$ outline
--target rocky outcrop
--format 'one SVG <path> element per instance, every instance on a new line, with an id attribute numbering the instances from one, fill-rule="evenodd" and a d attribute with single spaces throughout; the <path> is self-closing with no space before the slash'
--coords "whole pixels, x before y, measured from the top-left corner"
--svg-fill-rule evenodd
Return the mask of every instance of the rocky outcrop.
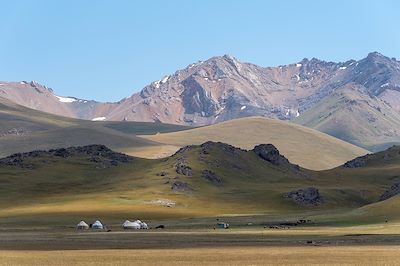
<path id="1" fill-rule="evenodd" d="M 224 151 L 227 154 L 232 156 L 236 156 L 236 157 L 240 156 L 240 152 L 241 152 L 245 151 L 241 149 L 228 144 L 220 142 L 218 142 L 208 141 L 200 145 L 202 154 L 209 154 L 211 153 L 213 149 L 218 150 Z"/>
<path id="2" fill-rule="evenodd" d="M 208 181 L 214 184 L 219 185 L 222 183 L 222 179 L 215 173 L 213 171 L 209 170 L 205 169 L 207 170 L 203 170 L 201 176 Z"/>
<path id="3" fill-rule="evenodd" d="M 343 167 L 348 168 L 356 168 L 365 167 L 367 164 L 367 160 L 369 156 L 370 155 L 363 155 L 365 156 L 358 157 L 345 163 L 343 166 Z"/>
<path id="4" fill-rule="evenodd" d="M 253 150 L 259 157 L 269 162 L 274 165 L 278 165 L 277 166 L 290 164 L 287 158 L 280 154 L 279 150 L 273 145 L 271 144 L 262 144 L 255 146 Z"/>
<path id="5" fill-rule="evenodd" d="M 274 145 L 270 144 L 261 144 L 254 147 L 253 152 L 255 153 L 261 158 L 266 161 L 267 161 L 276 166 L 283 166 L 288 168 L 294 171 L 299 173 L 300 172 L 300 168 L 298 165 L 292 164 L 289 161 L 285 156 L 281 155 L 279 151 Z"/>
<path id="6" fill-rule="evenodd" d="M 89 146 L 73 147 L 56 149 L 52 149 L 48 151 L 35 151 L 23 153 L 18 153 L 7 157 L 0 160 L 0 165 L 15 166 L 25 168 L 32 168 L 33 164 L 32 164 L 35 158 L 45 158 L 58 157 L 65 158 L 77 156 L 86 157 L 89 162 L 95 163 L 97 168 L 106 168 L 117 165 L 120 163 L 126 163 L 133 160 L 133 157 L 123 154 L 115 152 L 103 145 L 87 145 Z M 45 163 L 46 160 L 39 161 L 36 163 Z"/>
<path id="7" fill-rule="evenodd" d="M 400 194 L 400 183 L 395 183 L 386 191 L 380 196 L 379 201 L 382 201 L 390 198 L 399 194 Z"/>
<path id="8" fill-rule="evenodd" d="M 307 187 L 309 188 L 300 189 L 291 191 L 285 194 L 284 197 L 290 199 L 296 203 L 301 205 L 310 206 L 315 206 L 323 203 L 324 201 L 317 188 L 311 187 Z"/>
<path id="9" fill-rule="evenodd" d="M 191 176 L 193 175 L 192 168 L 189 166 L 184 158 L 178 158 L 174 166 L 176 173 L 187 176 Z"/>
<path id="10" fill-rule="evenodd" d="M 175 192 L 184 192 L 191 191 L 193 190 L 190 185 L 186 182 L 182 182 L 184 181 L 177 180 L 172 183 L 171 190 Z"/>
<path id="11" fill-rule="evenodd" d="M 185 146 L 181 148 L 176 152 L 175 153 L 173 156 L 180 155 L 184 155 L 188 152 L 192 150 L 195 147 L 192 145 L 189 145 Z"/>

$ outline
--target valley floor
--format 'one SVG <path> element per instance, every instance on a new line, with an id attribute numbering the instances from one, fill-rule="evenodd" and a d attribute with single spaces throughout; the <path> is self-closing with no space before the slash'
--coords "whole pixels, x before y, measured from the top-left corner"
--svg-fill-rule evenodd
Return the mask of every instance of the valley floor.
<path id="1" fill-rule="evenodd" d="M 168 229 L 160 230 L 152 229 L 144 231 L 124 231 L 115 227 L 111 232 L 76 231 L 72 228 L 53 229 L 49 228 L 36 229 L 32 228 L 21 228 L 15 229 L 0 228 L 0 265 L 187 265 L 400 265 L 400 223 L 386 223 L 382 224 L 351 226 L 313 226 L 291 227 L 284 229 L 272 229 L 259 226 L 249 226 L 245 228 L 221 229 Z"/>

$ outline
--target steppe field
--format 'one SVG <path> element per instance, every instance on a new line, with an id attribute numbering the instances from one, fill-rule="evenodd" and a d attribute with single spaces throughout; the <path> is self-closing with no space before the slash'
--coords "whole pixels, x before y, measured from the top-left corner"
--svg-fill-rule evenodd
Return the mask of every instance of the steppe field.
<path id="1" fill-rule="evenodd" d="M 184 219 L 151 221 L 155 224 L 162 223 L 171 225 L 171 229 L 138 231 L 123 231 L 116 223 L 109 226 L 111 232 L 78 231 L 72 227 L 62 228 L 43 227 L 31 228 L 16 227 L 0 230 L 0 265 L 166 265 L 400 265 L 400 238 L 398 234 L 400 227 L 400 223 L 391 223 L 368 225 L 340 226 L 307 226 L 276 229 L 258 225 L 234 226 L 230 229 L 221 229 L 205 228 L 213 219 Z M 251 217 L 224 217 L 225 220 L 232 220 L 234 225 L 245 222 Z M 268 217 L 252 217 L 257 221 L 266 219 Z"/>

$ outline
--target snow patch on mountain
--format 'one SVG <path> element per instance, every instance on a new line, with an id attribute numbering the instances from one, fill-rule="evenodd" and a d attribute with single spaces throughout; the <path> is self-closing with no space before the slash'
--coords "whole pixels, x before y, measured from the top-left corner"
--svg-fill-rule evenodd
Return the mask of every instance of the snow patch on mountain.
<path id="1" fill-rule="evenodd" d="M 77 99 L 69 97 L 64 97 L 55 95 L 55 97 L 57 97 L 60 102 L 67 103 L 71 103 L 77 101 Z"/>
<path id="2" fill-rule="evenodd" d="M 102 121 L 106 120 L 106 117 L 95 117 L 97 118 L 93 118 L 92 121 Z"/>
<path id="3" fill-rule="evenodd" d="M 164 77 L 161 81 L 162 84 L 166 83 L 168 80 L 170 76 L 168 75 Z"/>

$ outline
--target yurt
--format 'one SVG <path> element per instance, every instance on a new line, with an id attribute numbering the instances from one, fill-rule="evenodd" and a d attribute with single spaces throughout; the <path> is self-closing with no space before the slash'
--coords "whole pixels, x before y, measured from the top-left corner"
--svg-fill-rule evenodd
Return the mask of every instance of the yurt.
<path id="1" fill-rule="evenodd" d="M 128 220 L 126 220 L 123 224 L 123 226 L 122 224 L 123 229 L 141 229 L 141 225 L 139 223 L 135 222 L 131 222 Z"/>
<path id="2" fill-rule="evenodd" d="M 90 228 L 95 229 L 103 229 L 103 227 L 102 223 L 98 220 L 96 220 L 92 225 L 92 227 Z"/>
<path id="3" fill-rule="evenodd" d="M 77 229 L 82 230 L 89 229 L 89 225 L 84 221 L 83 220 L 79 222 L 76 227 Z"/>
<path id="4" fill-rule="evenodd" d="M 146 223 L 139 220 L 137 220 L 134 222 L 140 225 L 140 229 L 148 229 L 148 225 Z"/>
<path id="5" fill-rule="evenodd" d="M 142 222 L 141 227 L 141 229 L 148 229 L 148 225 L 144 222 Z"/>

